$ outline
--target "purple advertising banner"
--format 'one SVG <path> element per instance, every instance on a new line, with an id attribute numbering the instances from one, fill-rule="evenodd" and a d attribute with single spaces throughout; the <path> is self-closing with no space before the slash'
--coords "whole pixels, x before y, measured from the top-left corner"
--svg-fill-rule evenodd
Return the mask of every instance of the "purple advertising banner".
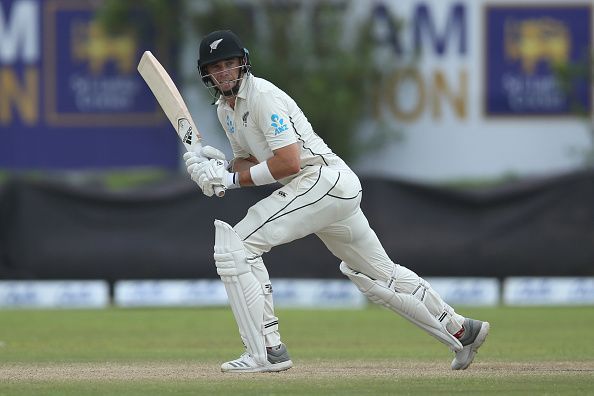
<path id="1" fill-rule="evenodd" d="M 576 76 L 570 88 L 563 90 L 555 73 L 557 68 L 569 65 L 581 65 L 585 67 L 591 62 L 592 38 L 592 7 L 588 5 L 550 4 L 544 5 L 499 5 L 487 6 L 485 10 L 485 87 L 484 94 L 486 115 L 491 116 L 546 115 L 568 115 L 577 109 L 591 112 L 592 104 L 591 83 L 589 75 Z"/>
<path id="2" fill-rule="evenodd" d="M 131 33 L 115 36 L 107 34 L 94 19 L 98 2 L 70 0 L 0 0 L 0 168 L 9 170 L 26 169 L 87 169 L 147 166 L 178 168 L 179 143 L 176 136 L 152 94 L 135 69 L 144 50 L 151 50 L 167 65 L 167 53 L 155 49 L 154 40 L 140 39 Z"/>

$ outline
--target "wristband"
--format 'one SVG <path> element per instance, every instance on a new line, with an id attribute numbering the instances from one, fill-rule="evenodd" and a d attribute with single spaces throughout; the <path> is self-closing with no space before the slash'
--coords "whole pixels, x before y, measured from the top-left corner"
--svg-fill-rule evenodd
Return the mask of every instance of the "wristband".
<path id="1" fill-rule="evenodd" d="M 239 181 L 239 173 L 237 172 L 233 172 L 231 173 L 227 173 L 226 178 L 227 183 L 227 187 L 225 188 L 230 189 L 239 188 L 241 187 Z"/>
<path id="2" fill-rule="evenodd" d="M 269 169 L 266 161 L 265 161 L 249 168 L 252 181 L 256 185 L 261 185 L 270 184 L 276 182 L 276 179 L 272 175 Z"/>

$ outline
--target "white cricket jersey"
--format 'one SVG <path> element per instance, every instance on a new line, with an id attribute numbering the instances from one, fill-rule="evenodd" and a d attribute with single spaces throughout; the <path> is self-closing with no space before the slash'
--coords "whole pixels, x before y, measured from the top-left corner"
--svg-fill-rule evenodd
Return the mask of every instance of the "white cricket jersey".
<path id="1" fill-rule="evenodd" d="M 261 163 L 273 156 L 273 150 L 298 142 L 300 147 L 300 155 L 302 171 L 309 166 L 329 166 L 336 169 L 349 169 L 347 165 L 336 155 L 314 131 L 304 114 L 292 98 L 269 81 L 248 74 L 243 78 L 235 103 L 235 109 L 231 108 L 222 97 L 217 102 L 217 114 L 220 122 L 223 127 L 230 142 L 235 158 L 246 158 L 252 155 Z M 285 184 L 299 174 L 278 181 Z"/>

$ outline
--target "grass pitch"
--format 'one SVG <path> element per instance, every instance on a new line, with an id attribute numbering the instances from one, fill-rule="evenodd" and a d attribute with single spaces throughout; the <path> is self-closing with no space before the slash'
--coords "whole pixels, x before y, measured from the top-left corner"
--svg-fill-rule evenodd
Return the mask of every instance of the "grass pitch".
<path id="1" fill-rule="evenodd" d="M 594 394 L 594 307 L 516 308 L 457 308 L 461 314 L 491 321 L 491 333 L 471 367 L 467 371 L 453 372 L 448 368 L 453 354 L 444 346 L 390 311 L 374 306 L 364 310 L 278 310 L 283 340 L 288 346 L 295 367 L 285 372 L 264 374 L 222 374 L 219 369 L 220 363 L 238 356 L 242 349 L 230 309 L 121 309 L 91 310 L 0 310 L 0 395 L 122 395 L 217 394 L 290 395 L 471 394 L 581 394 Z"/>

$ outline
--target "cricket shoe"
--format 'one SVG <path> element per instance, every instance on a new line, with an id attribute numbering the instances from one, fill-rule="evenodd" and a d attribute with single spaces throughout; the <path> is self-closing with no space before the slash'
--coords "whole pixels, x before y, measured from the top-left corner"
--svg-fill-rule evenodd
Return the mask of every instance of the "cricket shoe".
<path id="1" fill-rule="evenodd" d="M 283 343 L 278 346 L 267 348 L 267 362 L 263 365 L 257 363 L 250 354 L 246 351 L 237 359 L 222 364 L 221 371 L 226 372 L 248 373 L 265 372 L 275 372 L 287 370 L 293 366 L 286 347 Z"/>
<path id="2" fill-rule="evenodd" d="M 455 353 L 455 357 L 452 361 L 451 366 L 451 370 L 463 370 L 469 367 L 478 351 L 479 347 L 483 344 L 489 332 L 490 326 L 489 322 L 484 322 L 477 320 L 465 318 L 463 325 L 464 331 L 459 340 L 463 347 L 463 349 Z"/>

